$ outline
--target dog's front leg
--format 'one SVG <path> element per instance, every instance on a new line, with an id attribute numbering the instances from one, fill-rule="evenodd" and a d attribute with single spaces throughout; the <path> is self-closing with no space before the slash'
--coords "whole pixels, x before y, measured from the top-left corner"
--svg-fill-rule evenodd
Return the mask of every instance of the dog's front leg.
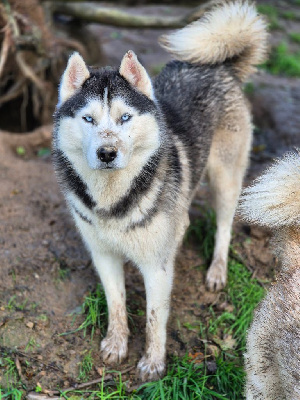
<path id="1" fill-rule="evenodd" d="M 123 258 L 114 253 L 110 252 L 99 239 L 96 230 L 92 224 L 85 221 L 76 213 L 74 213 L 74 218 L 84 240 L 92 256 L 93 262 L 100 276 L 105 292 L 107 301 L 109 318 L 108 319 L 108 328 L 106 336 L 101 343 L 101 349 L 103 360 L 108 363 L 120 362 L 127 357 L 128 349 L 128 336 L 129 334 L 126 307 L 126 301 L 125 284 L 123 262 Z"/>
<path id="2" fill-rule="evenodd" d="M 119 362 L 126 358 L 128 351 L 128 336 L 129 332 L 128 327 L 126 307 L 125 300 L 126 302 L 123 264 L 123 260 L 116 255 L 106 254 L 98 254 L 94 259 L 94 263 L 99 274 L 105 291 L 107 301 L 109 318 L 108 319 L 108 327 L 106 336 L 101 343 L 101 352 L 103 360 L 109 364 Z"/>
<path id="3" fill-rule="evenodd" d="M 167 264 L 155 265 L 146 265 L 140 268 L 144 277 L 147 301 L 147 314 L 146 337 L 146 345 L 145 354 L 138 364 L 138 368 L 142 381 L 156 380 L 162 377 L 165 370 L 166 342 L 166 327 L 169 314 L 169 307 L 173 276 L 173 260 Z"/>

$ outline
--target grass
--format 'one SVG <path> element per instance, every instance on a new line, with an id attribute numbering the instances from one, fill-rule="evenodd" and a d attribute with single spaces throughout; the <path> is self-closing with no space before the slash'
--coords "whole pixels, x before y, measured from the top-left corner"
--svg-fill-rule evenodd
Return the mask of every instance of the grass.
<path id="1" fill-rule="evenodd" d="M 228 398 L 216 391 L 212 384 L 213 382 L 212 377 L 207 374 L 205 364 L 197 364 L 192 362 L 187 356 L 181 359 L 175 357 L 173 363 L 170 367 L 166 376 L 161 380 L 157 382 L 148 383 L 142 386 L 138 391 L 138 395 L 137 399 L 150 399 L 157 400 L 164 399 L 168 400 L 191 399 L 204 399 L 208 400 L 221 399 L 225 400 Z"/>
<path id="2" fill-rule="evenodd" d="M 70 269 L 68 266 L 68 265 L 64 259 L 57 259 L 58 265 L 57 275 L 56 282 L 59 282 L 64 281 L 70 277 L 71 270 Z"/>
<path id="3" fill-rule="evenodd" d="M 285 11 L 281 13 L 281 16 L 286 19 L 293 20 L 297 19 L 297 18 L 296 14 L 292 11 Z"/>
<path id="4" fill-rule="evenodd" d="M 281 27 L 279 21 L 279 17 L 278 10 L 273 6 L 269 4 L 258 4 L 257 7 L 258 12 L 266 16 L 269 22 L 269 30 L 273 30 L 280 29 Z"/>
<path id="5" fill-rule="evenodd" d="M 253 311 L 259 302 L 263 298 L 265 291 L 258 283 L 256 279 L 252 279 L 250 273 L 243 264 L 231 260 L 229 263 L 229 273 L 227 291 L 229 298 L 235 308 L 234 313 L 236 317 L 235 322 L 228 327 L 228 329 L 236 339 L 239 347 L 239 350 L 243 352 L 245 349 L 247 330 L 252 320 Z"/>
<path id="6" fill-rule="evenodd" d="M 80 325 L 78 328 L 72 331 L 63 333 L 61 335 L 65 335 L 77 332 L 83 330 L 85 337 L 88 331 L 91 333 L 91 339 L 93 338 L 95 330 L 99 328 L 102 332 L 106 330 L 108 317 L 108 313 L 106 300 L 104 291 L 101 285 L 97 284 L 96 290 L 92 292 L 87 295 L 81 308 L 81 312 L 85 317 L 84 321 Z"/>
<path id="7" fill-rule="evenodd" d="M 23 389 L 22 384 L 19 379 L 15 362 L 11 357 L 11 356 L 1 351 L 0 356 L 0 378 L 2 375 L 2 380 L 0 379 L 0 400 L 4 399 L 13 400 L 20 400 L 24 397 L 24 393 Z"/>
<path id="8" fill-rule="evenodd" d="M 244 92 L 245 94 L 250 96 L 254 94 L 255 88 L 253 82 L 247 82 L 244 86 Z"/>
<path id="9" fill-rule="evenodd" d="M 40 347 L 40 346 L 33 337 L 31 337 L 28 342 L 25 348 L 25 352 L 29 351 L 33 351 L 36 348 Z"/>
<path id="10" fill-rule="evenodd" d="M 202 208 L 203 213 L 203 217 L 197 219 L 191 223 L 188 229 L 186 234 L 185 241 L 188 241 L 194 237 L 199 245 L 199 251 L 203 257 L 206 263 L 210 261 L 212 257 L 214 249 L 214 238 L 216 230 L 216 217 L 215 213 L 212 209 L 208 209 Z"/>
<path id="11" fill-rule="evenodd" d="M 85 382 L 88 380 L 90 373 L 92 370 L 94 362 L 92 357 L 91 354 L 91 350 L 89 353 L 85 355 L 82 361 L 79 366 L 79 372 L 78 379 L 81 381 Z"/>
<path id="12" fill-rule="evenodd" d="M 84 330 L 84 336 L 86 336 L 87 330 L 90 329 L 91 331 L 91 336 L 93 339 L 94 332 L 97 327 L 102 331 L 106 330 L 108 316 L 107 305 L 104 291 L 101 285 L 97 284 L 96 290 L 88 295 L 85 299 L 82 308 L 82 312 L 85 316 L 85 319 L 78 329 L 79 330 Z"/>
<path id="13" fill-rule="evenodd" d="M 294 42 L 300 44 L 300 33 L 298 32 L 292 32 L 289 34 L 289 38 Z"/>
<path id="14" fill-rule="evenodd" d="M 292 77 L 300 77 L 300 52 L 294 53 L 289 52 L 287 45 L 285 43 L 281 43 L 281 44 L 273 48 L 268 61 L 261 66 L 264 69 L 275 75 L 284 75 Z"/>
<path id="15" fill-rule="evenodd" d="M 14 294 L 9 300 L 6 308 L 10 311 L 23 311 L 25 308 L 28 302 L 28 301 L 26 298 L 23 303 L 19 303 L 17 300 L 17 296 L 15 295 Z"/>

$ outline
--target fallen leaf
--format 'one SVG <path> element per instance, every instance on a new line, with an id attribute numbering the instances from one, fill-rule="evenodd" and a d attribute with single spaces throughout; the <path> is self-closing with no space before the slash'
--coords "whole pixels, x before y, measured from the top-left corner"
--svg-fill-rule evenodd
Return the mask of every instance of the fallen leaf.
<path id="1" fill-rule="evenodd" d="M 221 348 L 224 351 L 232 349 L 236 347 L 236 340 L 231 336 L 233 335 L 228 335 L 228 336 L 223 339 L 223 340 L 217 337 L 215 337 L 213 338 L 214 342 L 218 344 Z"/>
<path id="2" fill-rule="evenodd" d="M 191 360 L 192 361 L 196 363 L 202 363 L 205 358 L 204 354 L 201 352 L 197 352 L 193 354 L 191 353 L 189 353 L 189 357 Z"/>

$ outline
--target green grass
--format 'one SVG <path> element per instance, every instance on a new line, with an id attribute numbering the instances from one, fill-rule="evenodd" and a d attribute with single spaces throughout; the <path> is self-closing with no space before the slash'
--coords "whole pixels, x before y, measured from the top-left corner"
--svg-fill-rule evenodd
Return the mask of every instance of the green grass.
<path id="1" fill-rule="evenodd" d="M 296 14 L 292 11 L 285 11 L 281 13 L 281 16 L 286 19 L 293 20 L 297 19 Z"/>
<path id="2" fill-rule="evenodd" d="M 13 400 L 20 400 L 24 398 L 24 392 L 16 388 L 5 389 L 1 389 L 1 386 L 0 389 L 0 400 L 4 399 Z"/>
<path id="3" fill-rule="evenodd" d="M 24 393 L 22 384 L 19 379 L 15 362 L 10 355 L 6 354 L 7 353 L 1 351 L 0 356 L 0 377 L 2 376 L 2 382 L 0 378 L 0 399 L 0 400 L 4 399 L 11 400 L 20 400 L 24 397 Z"/>
<path id="4" fill-rule="evenodd" d="M 196 239 L 199 246 L 199 251 L 203 257 L 206 263 L 210 261 L 212 257 L 214 249 L 214 240 L 216 229 L 216 217 L 215 212 L 211 209 L 207 209 L 203 208 L 203 218 L 198 218 L 190 224 L 186 234 L 185 241 L 188 241 L 194 237 Z"/>
<path id="5" fill-rule="evenodd" d="M 85 319 L 80 325 L 79 327 L 72 331 L 63 333 L 60 335 L 66 335 L 77 332 L 83 330 L 85 337 L 89 331 L 92 339 L 94 335 L 95 329 L 100 328 L 102 336 L 107 327 L 108 314 L 107 305 L 104 291 L 101 285 L 97 284 L 96 290 L 92 292 L 87 295 L 81 308 L 81 314 L 83 314 Z"/>
<path id="6" fill-rule="evenodd" d="M 300 44 L 300 33 L 298 32 L 292 32 L 289 34 L 289 38 L 294 42 Z"/>
<path id="7" fill-rule="evenodd" d="M 238 349 L 243 352 L 245 349 L 247 331 L 252 319 L 253 312 L 258 303 L 263 297 L 265 293 L 264 289 L 258 284 L 257 280 L 251 278 L 251 274 L 243 264 L 231 260 L 229 263 L 229 272 L 227 290 L 228 295 L 231 302 L 235 308 L 234 313 L 236 317 L 235 322 L 228 327 L 229 332 L 232 333 L 234 338 L 236 338 L 238 345 Z"/>
<path id="8" fill-rule="evenodd" d="M 269 22 L 269 30 L 274 30 L 279 29 L 281 28 L 278 17 L 279 17 L 278 10 L 274 6 L 267 4 L 258 4 L 257 7 L 258 12 L 266 16 Z"/>
<path id="9" fill-rule="evenodd" d="M 274 48 L 273 48 L 268 61 L 261 66 L 264 69 L 275 75 L 284 75 L 292 77 L 300 77 L 300 52 L 294 53 L 289 52 L 287 45 L 285 43 L 281 43 L 281 44 Z"/>
<path id="10" fill-rule="evenodd" d="M 251 96 L 253 93 L 254 95 L 255 87 L 254 85 L 253 82 L 247 82 L 244 86 L 244 93 Z"/>
<path id="11" fill-rule="evenodd" d="M 91 331 L 91 336 L 93 339 L 94 332 L 97 327 L 102 331 L 106 330 L 108 317 L 108 313 L 106 300 L 104 291 L 101 285 L 97 284 L 96 290 L 88 295 L 85 300 L 82 307 L 82 312 L 85 316 L 85 319 L 78 329 L 84 331 L 84 336 L 86 336 L 87 330 L 90 329 Z"/>
<path id="12" fill-rule="evenodd" d="M 79 372 L 78 379 L 81 381 L 85 382 L 88 380 L 90 372 L 92 371 L 93 366 L 94 362 L 92 357 L 91 354 L 91 350 L 89 353 L 85 355 L 82 361 L 79 366 Z"/>
<path id="13" fill-rule="evenodd" d="M 28 302 L 28 301 L 26 298 L 23 303 L 18 302 L 16 294 L 9 299 L 9 300 L 6 308 L 10 311 L 23 311 L 25 308 Z"/>
<path id="14" fill-rule="evenodd" d="M 40 346 L 33 337 L 31 337 L 28 342 L 25 348 L 25 352 L 32 351 L 37 348 L 40 347 Z"/>
<path id="15" fill-rule="evenodd" d="M 148 399 L 159 400 L 163 399 L 168 400 L 182 400 L 187 399 L 192 400 L 201 399 L 210 400 L 219 399 L 228 400 L 228 398 L 214 388 L 214 380 L 216 376 L 213 377 L 207 374 L 204 364 L 194 364 L 187 356 L 181 359 L 175 358 L 169 369 L 167 374 L 161 381 L 148 383 L 142 386 L 137 393 L 139 399 Z"/>
<path id="16" fill-rule="evenodd" d="M 242 366 L 240 361 L 232 361 L 224 359 L 220 356 L 216 361 L 217 366 L 217 370 L 215 374 L 209 378 L 209 385 L 212 385 L 218 393 L 222 393 L 227 394 L 223 397 L 229 400 L 240 400 L 243 398 L 245 374 Z"/>

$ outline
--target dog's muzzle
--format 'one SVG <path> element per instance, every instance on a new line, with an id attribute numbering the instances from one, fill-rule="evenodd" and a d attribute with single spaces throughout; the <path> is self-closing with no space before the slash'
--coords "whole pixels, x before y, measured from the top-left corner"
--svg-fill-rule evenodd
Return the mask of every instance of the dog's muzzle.
<path id="1" fill-rule="evenodd" d="M 112 162 L 117 156 L 117 148 L 112 146 L 108 146 L 106 147 L 102 147 L 97 150 L 97 156 L 100 160 L 101 161 L 107 163 Z"/>

